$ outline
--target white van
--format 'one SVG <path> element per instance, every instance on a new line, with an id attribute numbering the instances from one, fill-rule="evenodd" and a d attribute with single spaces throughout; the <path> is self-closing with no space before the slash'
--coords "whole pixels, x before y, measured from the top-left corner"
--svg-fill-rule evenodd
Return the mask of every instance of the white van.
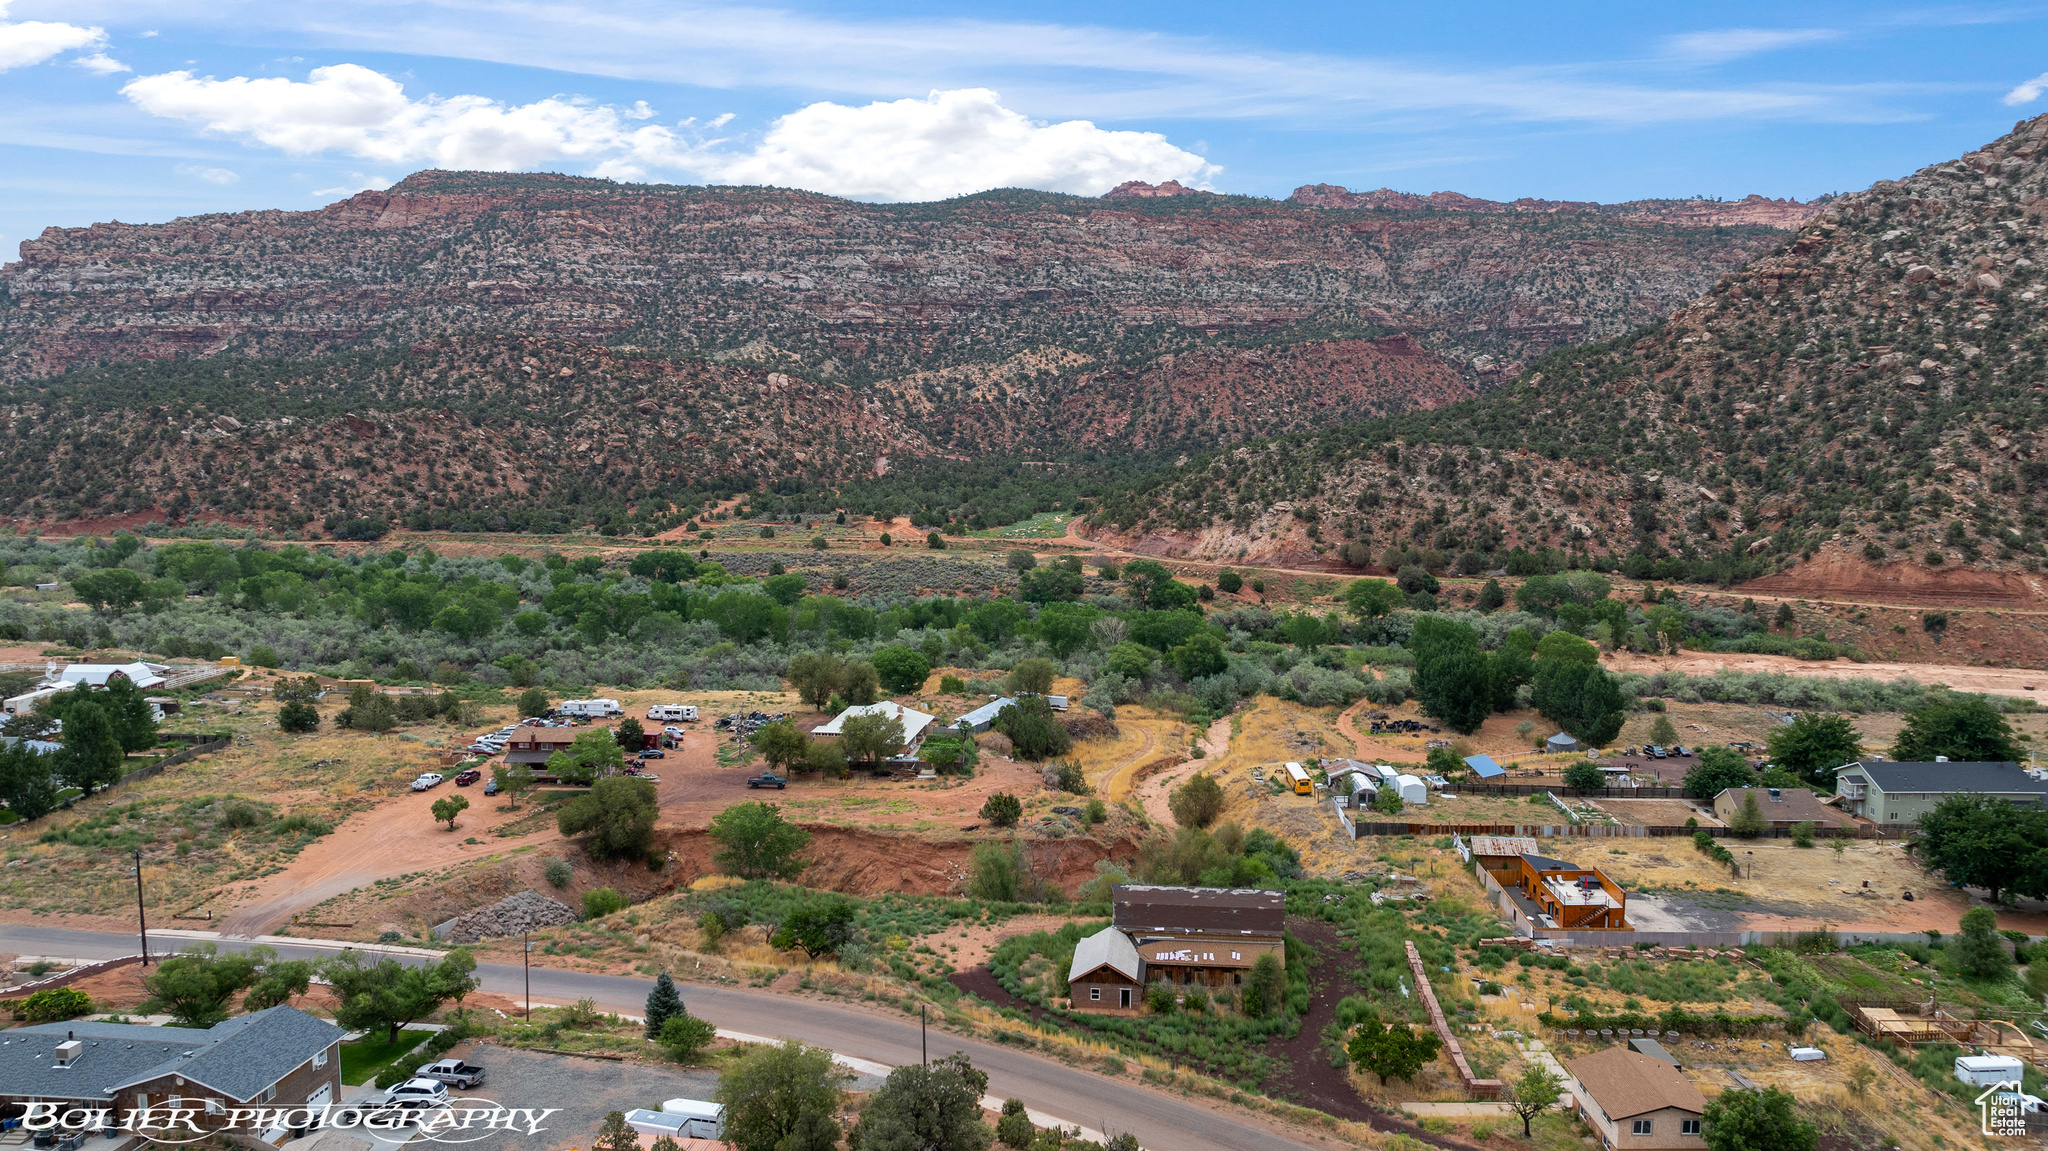
<path id="1" fill-rule="evenodd" d="M 648 708 L 645 718 L 651 721 L 686 721 L 693 722 L 698 719 L 698 708 L 694 705 L 652 705 Z"/>
<path id="2" fill-rule="evenodd" d="M 607 718 L 624 714 L 617 699 L 594 699 L 590 700 L 565 700 L 557 709 L 558 715 L 586 718 Z"/>

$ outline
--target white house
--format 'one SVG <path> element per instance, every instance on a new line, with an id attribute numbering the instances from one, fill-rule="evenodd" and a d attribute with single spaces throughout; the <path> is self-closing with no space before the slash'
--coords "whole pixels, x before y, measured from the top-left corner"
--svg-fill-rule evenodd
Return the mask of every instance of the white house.
<path id="1" fill-rule="evenodd" d="M 94 687 L 104 688 L 111 677 L 118 674 L 124 676 L 138 688 L 152 688 L 160 686 L 166 681 L 163 674 L 169 668 L 137 661 L 127 664 L 75 664 L 65 667 L 50 686 L 58 684 L 75 685 L 82 683 Z"/>
<path id="2" fill-rule="evenodd" d="M 827 723 L 813 730 L 811 735 L 822 737 L 836 737 L 843 734 L 843 725 L 848 719 L 859 716 L 878 715 L 896 719 L 901 722 L 905 741 L 904 750 L 895 759 L 914 759 L 925 735 L 936 720 L 935 716 L 904 707 L 892 701 L 885 701 L 874 704 L 851 706 Z"/>

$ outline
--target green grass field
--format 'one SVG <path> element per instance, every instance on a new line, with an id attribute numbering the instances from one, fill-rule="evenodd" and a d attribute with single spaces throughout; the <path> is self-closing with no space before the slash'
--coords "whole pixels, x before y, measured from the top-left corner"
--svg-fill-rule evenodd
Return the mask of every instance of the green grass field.
<path id="1" fill-rule="evenodd" d="M 384 1069 L 424 1044 L 433 1034 L 427 1031 L 401 1030 L 396 1043 L 388 1043 L 371 1036 L 356 1042 L 342 1044 L 340 1048 L 341 1076 L 343 1084 L 353 1086 L 370 1082 Z"/>

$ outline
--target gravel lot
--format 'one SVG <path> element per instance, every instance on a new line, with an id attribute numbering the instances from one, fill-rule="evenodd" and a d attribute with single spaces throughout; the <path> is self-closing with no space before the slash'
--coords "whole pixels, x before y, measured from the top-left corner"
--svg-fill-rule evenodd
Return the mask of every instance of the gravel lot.
<path id="1" fill-rule="evenodd" d="M 469 1144 L 457 1144 L 463 1133 L 452 1133 L 440 1142 L 451 1146 L 466 1145 L 481 1151 L 552 1151 L 559 1147 L 591 1146 L 609 1111 L 658 1110 L 664 1100 L 675 1098 L 709 1099 L 717 1084 L 716 1072 L 558 1055 L 468 1043 L 460 1045 L 449 1054 L 487 1068 L 487 1083 L 473 1091 L 450 1090 L 451 1099 L 487 1099 L 510 1108 L 557 1108 L 543 1122 L 543 1130 L 531 1136 L 521 1131 L 499 1131 Z M 880 1081 L 871 1075 L 847 1082 L 848 1089 L 872 1090 Z M 416 1149 L 434 1145 L 418 1138 L 409 1145 Z"/>

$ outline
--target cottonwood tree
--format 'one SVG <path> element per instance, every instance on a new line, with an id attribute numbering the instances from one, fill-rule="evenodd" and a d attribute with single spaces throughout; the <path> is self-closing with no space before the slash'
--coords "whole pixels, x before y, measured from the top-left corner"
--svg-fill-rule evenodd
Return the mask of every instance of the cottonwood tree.
<path id="1" fill-rule="evenodd" d="M 1389 1026 L 1370 1016 L 1360 1024 L 1347 1044 L 1346 1051 L 1354 1065 L 1377 1074 L 1383 1085 L 1391 1078 L 1408 1079 L 1435 1058 L 1441 1049 L 1441 1039 L 1432 1031 L 1418 1031 L 1405 1024 Z"/>
<path id="2" fill-rule="evenodd" d="M 728 807 L 712 820 L 707 835 L 723 848 L 712 857 L 726 873 L 747 879 L 769 879 L 794 880 L 809 864 L 798 855 L 810 844 L 811 834 L 783 819 L 778 805 L 761 802 L 745 802 Z"/>
<path id="3" fill-rule="evenodd" d="M 2048 811 L 2018 806 L 1998 797 L 1978 794 L 1949 796 L 1919 818 L 1915 848 L 1923 866 L 1960 886 L 1985 888 L 1994 904 L 2007 890 L 2032 897 L 2048 892 Z"/>
<path id="4" fill-rule="evenodd" d="M 564 836 L 582 836 L 585 850 L 597 859 L 643 858 L 652 846 L 654 825 L 659 812 L 655 784 L 647 779 L 628 776 L 614 776 L 598 780 L 589 793 L 563 807 L 558 814 L 558 828 Z"/>
<path id="5" fill-rule="evenodd" d="M 786 772 L 794 764 L 804 760 L 810 740 L 787 719 L 763 725 L 749 737 L 749 742 L 774 770 Z"/>
<path id="6" fill-rule="evenodd" d="M 1176 822 L 1184 827 L 1208 828 L 1220 816 L 1225 802 L 1223 790 L 1214 778 L 1205 773 L 1197 773 L 1185 783 L 1171 791 L 1168 798 L 1168 807 Z"/>
<path id="7" fill-rule="evenodd" d="M 1500 1098 L 1509 1105 L 1509 1110 L 1523 1120 L 1525 1138 L 1533 1138 L 1530 1125 L 1534 1117 L 1554 1105 L 1561 1093 L 1563 1081 L 1546 1067 L 1532 1062 L 1521 1077 L 1511 1083 L 1504 1084 Z"/>
<path id="8" fill-rule="evenodd" d="M 353 1029 L 385 1031 L 387 1043 L 396 1043 L 399 1031 L 407 1024 L 430 1015 L 444 1003 L 476 988 L 475 959 L 465 950 L 457 950 L 434 966 L 412 966 L 388 957 L 370 964 L 362 953 L 347 949 L 320 964 L 320 974 L 331 986 L 340 1003 L 334 1015 L 343 1026 Z"/>
<path id="9" fill-rule="evenodd" d="M 781 1044 L 757 1047 L 722 1073 L 712 1099 L 724 1107 L 723 1139 L 738 1151 L 833 1151 L 843 1134 L 836 1117 L 842 1100 L 841 1076 L 830 1051 L 787 1041 Z"/>
<path id="10" fill-rule="evenodd" d="M 277 959 L 277 951 L 265 945 L 221 954 L 216 944 L 204 941 L 187 947 L 159 964 L 156 971 L 142 980 L 151 997 L 145 1009 L 170 1015 L 181 1025 L 193 1028 L 209 1027 L 227 1017 L 229 1000 L 258 981 L 264 965 Z"/>
<path id="11" fill-rule="evenodd" d="M 1807 712 L 1797 717 L 1793 723 L 1772 731 L 1767 743 L 1769 760 L 1816 789 L 1832 792 L 1835 788 L 1834 769 L 1862 758 L 1860 734 L 1845 716 Z"/>
<path id="12" fill-rule="evenodd" d="M 1703 1137 L 1710 1151 L 1815 1151 L 1819 1131 L 1815 1124 L 1803 1118 L 1793 1096 L 1775 1087 L 1759 1090 L 1733 1089 L 1724 1091 L 1708 1102 L 1703 1117 Z"/>
<path id="13" fill-rule="evenodd" d="M 2015 762 L 2024 757 L 2008 722 L 1983 697 L 1950 695 L 1944 691 L 1923 707 L 1911 712 L 1891 751 L 1892 759 L 1904 762 L 1930 762 L 1942 755 L 1953 761 Z"/>
<path id="14" fill-rule="evenodd" d="M 957 1053 L 926 1065 L 907 1065 L 893 1069 L 881 1088 L 872 1095 L 847 1140 L 850 1151 L 986 1151 L 994 1135 L 981 1119 L 980 1100 L 986 1092 L 988 1076 L 973 1066 L 965 1053 Z"/>

